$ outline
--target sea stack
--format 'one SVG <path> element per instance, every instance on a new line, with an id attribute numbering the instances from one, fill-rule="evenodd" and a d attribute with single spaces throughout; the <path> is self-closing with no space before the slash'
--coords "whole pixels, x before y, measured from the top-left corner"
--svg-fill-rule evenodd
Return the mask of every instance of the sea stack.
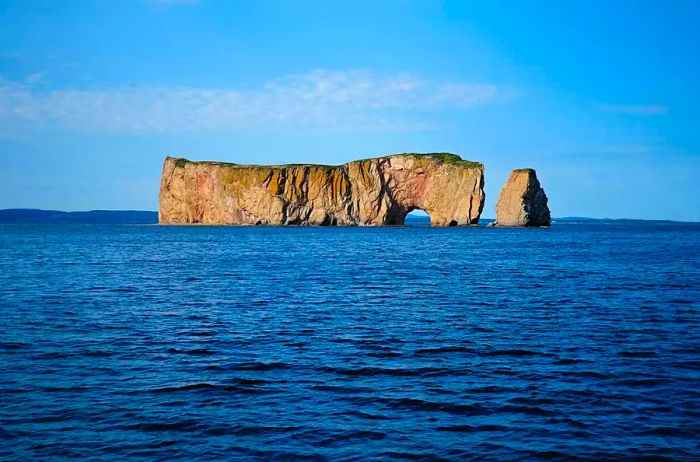
<path id="1" fill-rule="evenodd" d="M 484 203 L 484 169 L 481 163 L 468 161 L 449 153 L 426 154 L 399 154 L 351 162 L 337 166 L 313 165 L 285 165 L 279 166 L 245 165 L 216 162 L 195 162 L 180 158 L 167 157 L 164 162 L 159 199 L 159 223 L 164 224 L 296 225 L 400 225 L 411 210 L 420 209 L 428 213 L 434 226 L 477 225 Z"/>
<path id="2" fill-rule="evenodd" d="M 508 227 L 521 227 L 550 226 L 551 220 L 547 197 L 537 178 L 535 170 L 528 168 L 513 170 L 509 178 L 500 192 L 496 206 L 496 221 L 493 225 Z"/>

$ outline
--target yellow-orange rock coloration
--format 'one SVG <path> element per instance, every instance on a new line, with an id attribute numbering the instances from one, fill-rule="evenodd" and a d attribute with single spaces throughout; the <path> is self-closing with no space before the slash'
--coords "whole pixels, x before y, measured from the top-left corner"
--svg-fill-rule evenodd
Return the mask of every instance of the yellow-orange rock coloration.
<path id="1" fill-rule="evenodd" d="M 518 227 L 531 226 L 550 226 L 551 220 L 547 197 L 537 178 L 535 170 L 531 169 L 518 169 L 512 171 L 510 176 L 499 195 L 496 206 L 496 226 Z"/>
<path id="2" fill-rule="evenodd" d="M 405 216 L 414 209 L 421 209 L 428 213 L 434 226 L 445 226 L 477 224 L 484 205 L 484 170 L 482 164 L 463 160 L 454 154 L 398 154 L 389 156 L 351 162 L 339 166 L 305 165 L 266 166 L 233 164 L 217 162 L 195 162 L 184 159 L 167 157 L 164 162 L 159 199 L 159 222 L 163 224 L 340 225 L 390 225 L 403 224 Z"/>

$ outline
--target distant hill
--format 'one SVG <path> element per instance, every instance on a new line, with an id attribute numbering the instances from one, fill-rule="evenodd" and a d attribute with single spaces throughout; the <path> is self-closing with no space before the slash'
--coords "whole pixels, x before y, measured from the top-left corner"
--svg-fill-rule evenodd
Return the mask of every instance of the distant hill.
<path id="1" fill-rule="evenodd" d="M 596 224 L 605 225 L 642 223 L 649 224 L 663 224 L 686 223 L 691 222 L 682 222 L 670 220 L 655 220 L 633 219 L 619 219 L 601 218 L 579 217 L 561 217 L 552 219 L 553 224 L 586 224 L 591 225 Z M 408 215 L 404 223 L 409 226 L 428 226 L 430 223 L 430 217 L 426 215 Z M 485 226 L 496 220 L 493 218 L 479 218 L 479 225 Z"/>
<path id="2" fill-rule="evenodd" d="M 158 213 L 154 211 L 120 210 L 100 210 L 69 212 L 53 210 L 31 209 L 0 209 L 0 224 L 138 224 L 158 224 Z M 561 217 L 552 219 L 554 224 L 613 224 L 641 222 L 662 224 L 667 223 L 680 223 L 675 221 L 665 220 L 610 219 L 603 219 L 584 217 Z M 406 216 L 405 225 L 410 226 L 430 226 L 430 217 L 426 215 L 411 215 Z M 494 218 L 481 218 L 478 223 L 483 226 L 493 222 Z"/>
<path id="3" fill-rule="evenodd" d="M 38 224 L 42 223 L 65 224 L 153 224 L 158 223 L 158 213 L 153 211 L 117 210 L 100 210 L 73 212 L 68 212 L 52 210 L 30 209 L 5 209 L 0 211 L 0 224 L 27 224 L 34 223 Z"/>
<path id="4" fill-rule="evenodd" d="M 621 219 L 601 218 L 577 217 L 561 217 L 557 218 L 553 218 L 552 223 L 567 224 L 618 224 L 642 222 L 645 223 L 667 224 L 678 223 L 690 223 L 688 222 L 682 222 L 671 220 L 660 220 L 638 219 L 619 218 Z"/>

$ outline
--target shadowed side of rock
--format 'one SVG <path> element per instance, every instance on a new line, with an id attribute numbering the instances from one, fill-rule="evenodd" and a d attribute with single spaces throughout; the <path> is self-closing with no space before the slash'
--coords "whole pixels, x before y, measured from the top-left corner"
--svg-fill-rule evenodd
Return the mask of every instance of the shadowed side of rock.
<path id="1" fill-rule="evenodd" d="M 551 220 L 547 197 L 544 190 L 541 186 L 534 169 L 518 169 L 512 171 L 509 178 L 500 192 L 496 206 L 496 226 L 515 227 L 540 226 L 550 226 Z"/>
<path id="2" fill-rule="evenodd" d="M 484 172 L 482 164 L 463 160 L 454 154 L 399 154 L 389 156 L 351 162 L 340 166 L 302 165 L 267 166 L 230 164 L 217 162 L 194 162 L 184 159 L 168 157 L 164 162 L 159 201 L 159 223 L 166 224 L 319 225 L 403 225 L 405 216 L 416 208 L 429 213 L 433 226 L 444 226 L 477 224 L 484 205 Z"/>

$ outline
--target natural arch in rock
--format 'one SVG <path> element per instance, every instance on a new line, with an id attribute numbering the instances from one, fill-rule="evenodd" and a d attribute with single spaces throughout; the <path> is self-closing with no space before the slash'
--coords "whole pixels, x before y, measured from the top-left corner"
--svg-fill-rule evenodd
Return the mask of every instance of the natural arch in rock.
<path id="1" fill-rule="evenodd" d="M 426 226 L 431 224 L 431 219 L 430 215 L 423 210 L 418 208 L 409 211 L 404 219 L 404 225 L 409 226 Z"/>
<path id="2" fill-rule="evenodd" d="M 483 164 L 463 160 L 456 154 L 402 154 L 350 162 L 339 166 L 306 165 L 256 166 L 209 162 L 192 162 L 185 159 L 165 158 L 161 183 L 159 210 L 159 222 L 168 224 L 187 223 L 222 224 L 325 225 L 390 225 L 403 224 L 406 216 L 411 210 L 420 209 L 430 215 L 432 226 L 468 225 L 477 224 L 484 205 L 483 178 Z"/>

